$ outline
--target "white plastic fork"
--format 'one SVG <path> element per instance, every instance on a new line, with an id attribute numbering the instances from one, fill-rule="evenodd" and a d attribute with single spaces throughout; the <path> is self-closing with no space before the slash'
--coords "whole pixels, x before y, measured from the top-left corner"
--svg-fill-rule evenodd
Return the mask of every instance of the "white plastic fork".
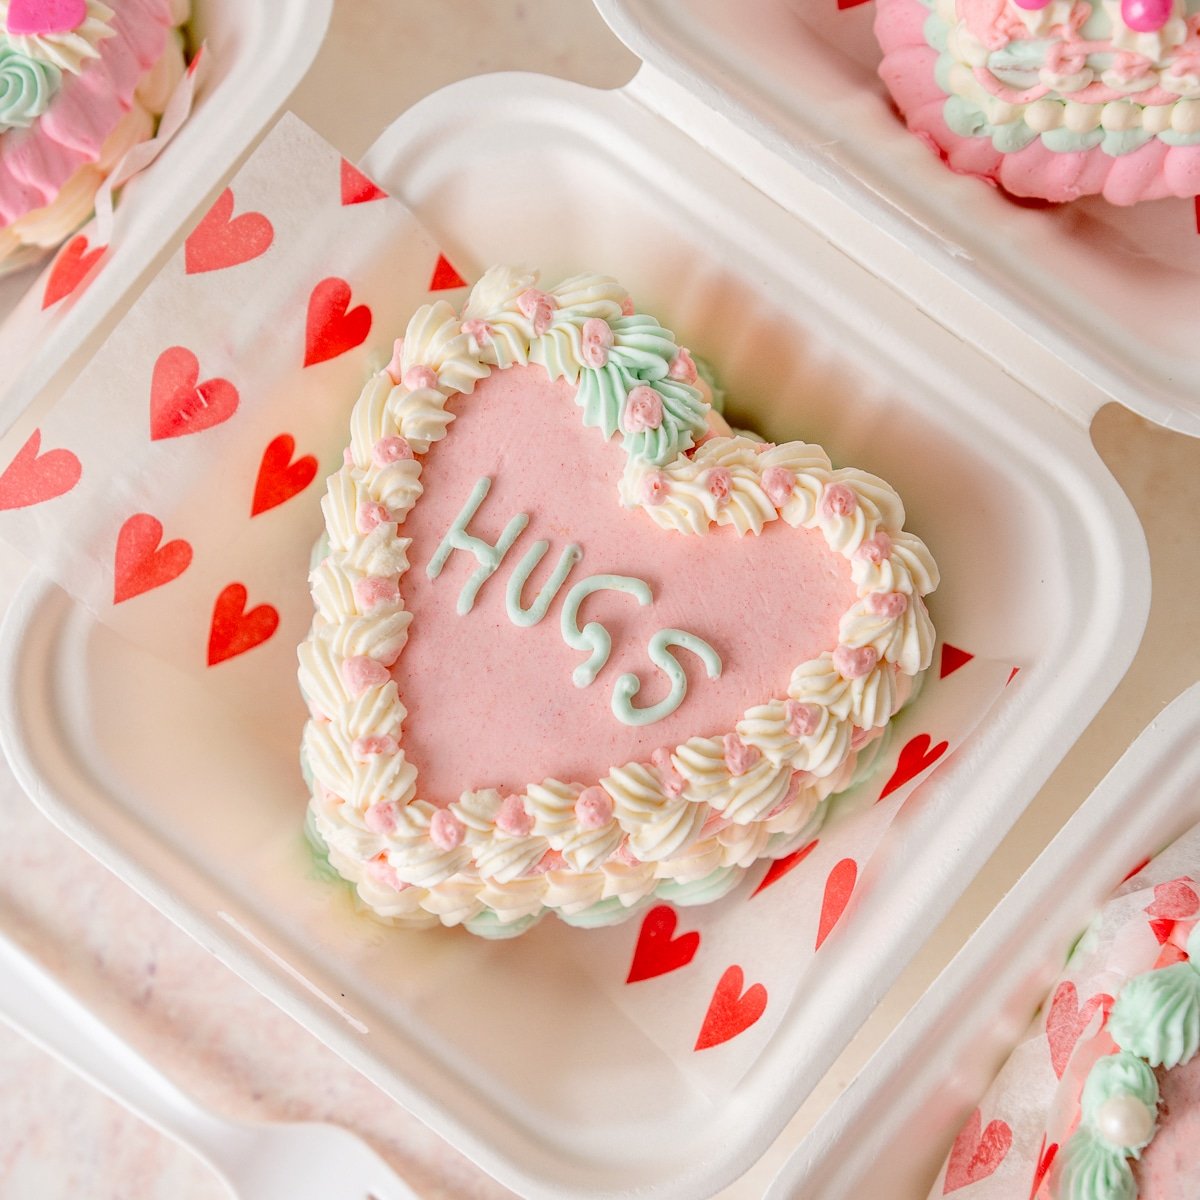
<path id="1" fill-rule="evenodd" d="M 347 1130 L 325 1123 L 249 1123 L 225 1119 L 200 1106 L 129 1046 L 9 938 L 0 931 L 0 1018 L 161 1132 L 181 1143 L 207 1162 L 240 1200 L 416 1200 L 415 1194 L 367 1144 Z"/>

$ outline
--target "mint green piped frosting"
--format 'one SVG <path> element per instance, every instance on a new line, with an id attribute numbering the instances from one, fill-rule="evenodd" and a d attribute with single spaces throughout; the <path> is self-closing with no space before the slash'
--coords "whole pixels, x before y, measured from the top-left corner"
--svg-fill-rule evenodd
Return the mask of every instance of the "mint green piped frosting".
<path id="1" fill-rule="evenodd" d="M 47 110 L 53 97 L 61 85 L 61 71 L 53 64 L 30 58 L 7 45 L 0 44 L 0 132 L 15 128 L 27 128 Z"/>
<path id="2" fill-rule="evenodd" d="M 1059 1187 L 1059 1200 L 1136 1200 L 1136 1186 L 1130 1165 L 1123 1154 L 1109 1145 L 1088 1127 L 1080 1127 L 1067 1144 Z"/>
<path id="3" fill-rule="evenodd" d="M 1159 1088 L 1153 1069 L 1142 1059 L 1126 1050 L 1100 1059 L 1093 1065 L 1084 1087 L 1081 1099 L 1081 1108 L 1084 1120 L 1095 1123 L 1101 1108 L 1107 1101 L 1124 1096 L 1132 1096 L 1152 1111 L 1158 1106 Z M 1136 1158 L 1151 1139 L 1152 1135 L 1123 1150 Z"/>
<path id="4" fill-rule="evenodd" d="M 1122 989 L 1110 1016 L 1109 1033 L 1120 1047 L 1145 1059 L 1151 1066 L 1172 1068 L 1192 1058 L 1200 1047 L 1200 974 L 1190 963 L 1182 962 L 1132 978 Z"/>

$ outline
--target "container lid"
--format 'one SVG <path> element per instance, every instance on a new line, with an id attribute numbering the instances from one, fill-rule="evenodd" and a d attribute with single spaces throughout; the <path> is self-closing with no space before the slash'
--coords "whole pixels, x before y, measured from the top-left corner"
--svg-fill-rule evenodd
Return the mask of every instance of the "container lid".
<path id="1" fill-rule="evenodd" d="M 1053 403 L 1088 421 L 1097 405 L 1111 398 L 1167 428 L 1200 437 L 1200 357 L 1195 354 L 1194 298 L 1200 285 L 1200 241 L 1195 204 L 1188 200 L 1163 200 L 1120 209 L 1096 197 L 1044 208 L 1018 204 L 978 180 L 951 173 L 899 120 L 876 73 L 881 54 L 872 33 L 874 5 L 844 1 L 786 5 L 777 0 L 746 0 L 735 6 L 716 0 L 595 0 L 611 29 L 647 64 L 632 89 L 643 102 L 682 123 L 700 141 L 739 167 L 772 198 L 823 230 L 840 248 L 883 276 L 954 332 L 970 340 Z M 1053 368 L 1055 359 L 1095 391 L 1082 403 Z M 819 185 L 823 193 L 814 203 L 812 190 L 795 186 L 800 177 Z M 1049 353 L 1037 361 L 1026 353 L 1031 341 Z M 979 304 L 962 303 L 964 291 Z"/>

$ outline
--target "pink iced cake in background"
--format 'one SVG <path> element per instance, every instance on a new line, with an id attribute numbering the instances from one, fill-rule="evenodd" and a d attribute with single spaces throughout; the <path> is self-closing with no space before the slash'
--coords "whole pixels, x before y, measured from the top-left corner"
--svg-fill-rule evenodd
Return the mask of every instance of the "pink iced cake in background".
<path id="1" fill-rule="evenodd" d="M 1118 206 L 1165 197 L 1191 197 L 1200 193 L 1200 0 L 877 0 L 876 32 L 883 51 L 880 73 L 911 130 L 928 142 L 955 171 L 993 181 L 1014 196 L 1060 202 L 1098 193 Z"/>
<path id="2" fill-rule="evenodd" d="M 0 272 L 21 267 L 61 242 L 90 216 L 97 189 L 131 146 L 153 136 L 157 119 L 184 70 L 183 38 L 179 27 L 188 17 L 188 0 L 0 0 Z"/>
<path id="3" fill-rule="evenodd" d="M 312 838 L 369 910 L 402 926 L 460 925 L 488 937 L 518 934 L 549 910 L 576 926 L 620 921 L 657 897 L 688 904 L 723 896 L 758 859 L 788 854 L 819 824 L 827 800 L 868 769 L 888 725 L 929 663 L 935 636 L 922 598 L 937 585 L 937 570 L 923 542 L 905 530 L 902 501 L 884 481 L 854 468 L 835 469 L 819 446 L 735 434 L 713 408 L 713 392 L 686 349 L 612 279 L 584 274 L 545 290 L 531 272 L 495 267 L 477 283 L 461 313 L 442 300 L 416 312 L 386 369 L 369 381 L 353 410 L 344 466 L 329 478 L 323 505 L 327 528 L 310 581 L 317 615 L 300 652 L 300 681 L 311 715 L 302 740 Z"/>

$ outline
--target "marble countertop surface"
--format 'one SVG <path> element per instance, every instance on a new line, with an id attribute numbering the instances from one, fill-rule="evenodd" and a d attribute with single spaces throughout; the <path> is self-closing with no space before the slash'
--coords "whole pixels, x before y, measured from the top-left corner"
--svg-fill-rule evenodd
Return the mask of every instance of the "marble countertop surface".
<path id="1" fill-rule="evenodd" d="M 508 1193 L 241 981 L 46 821 L 0 764 L 0 921 L 119 1031 L 202 1101 L 231 1116 L 268 1120 L 333 1119 L 369 1139 L 424 1199 L 505 1197 Z M 1196 555 L 1196 512 L 1200 510 L 1200 442 L 1156 428 L 1112 404 L 1092 427 L 1096 448 L 1133 501 L 1150 543 L 1155 598 L 1145 639 L 1130 672 L 976 881 L 759 1165 L 720 1195 L 727 1200 L 758 1197 L 803 1135 L 970 933 L 1155 714 L 1200 675 L 1200 557 Z M 638 63 L 610 34 L 586 0 L 338 0 L 327 41 L 289 106 L 353 160 L 397 114 L 438 87 L 464 76 L 502 69 L 535 70 L 602 87 L 618 86 L 632 77 Z M 154 1132 L 14 1034 L 0 1030 L 0 1200 L 216 1200 L 228 1193 L 194 1156 Z M 24 567 L 6 550 L 0 554 L 0 609 L 6 607 L 20 583 Z"/>

